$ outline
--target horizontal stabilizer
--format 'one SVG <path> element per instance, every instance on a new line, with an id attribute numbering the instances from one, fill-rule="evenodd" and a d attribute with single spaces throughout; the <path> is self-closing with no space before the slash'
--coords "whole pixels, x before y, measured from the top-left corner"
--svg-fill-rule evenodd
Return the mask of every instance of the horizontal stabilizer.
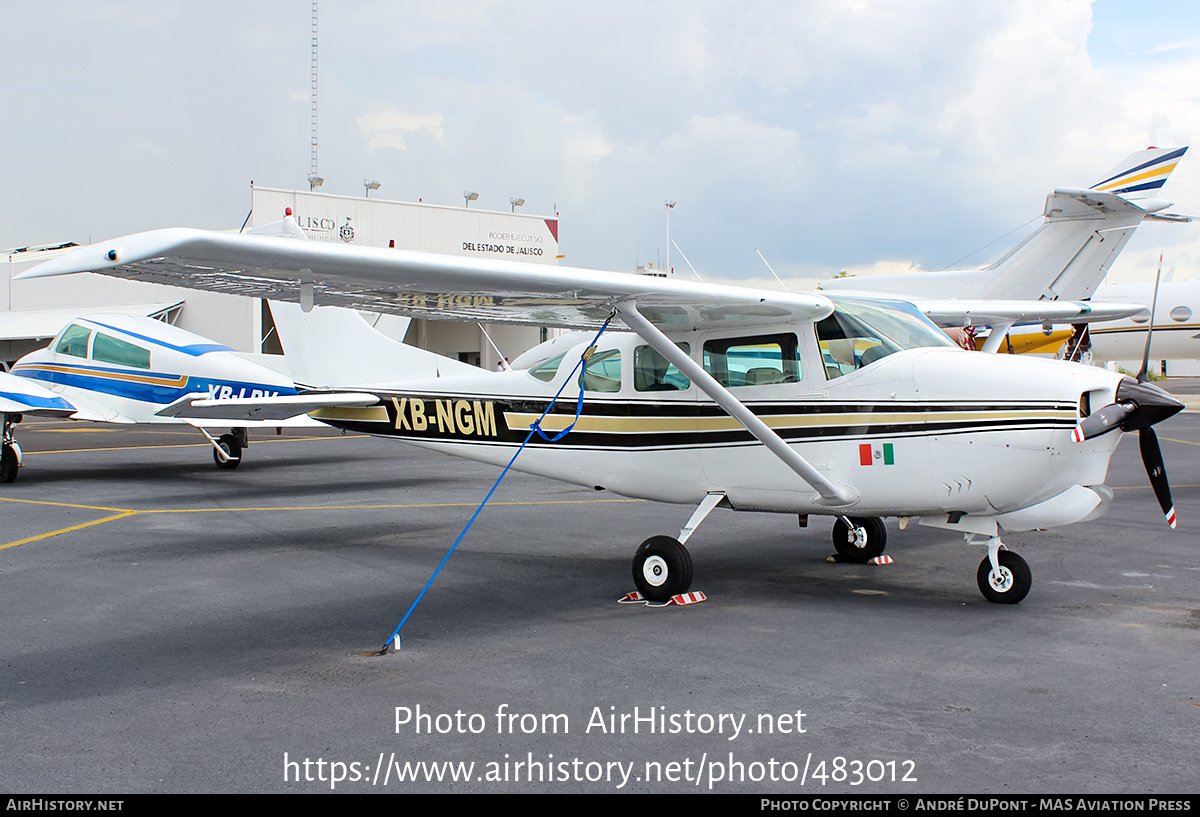
<path id="1" fill-rule="evenodd" d="M 1056 323 L 1077 324 L 1118 320 L 1146 310 L 1142 304 L 1101 303 L 1068 301 L 970 300 L 948 300 L 936 301 L 916 300 L 915 306 L 940 326 L 946 327 L 971 325 L 980 326 L 1002 323 Z"/>
<path id="2" fill-rule="evenodd" d="M 155 413 L 159 416 L 178 417 L 185 420 L 217 420 L 235 424 L 241 421 L 266 421 L 287 420 L 327 407 L 366 407 L 378 404 L 379 398 L 373 394 L 355 393 L 310 393 L 272 397 L 221 399 L 209 399 L 208 393 L 198 393 L 181 398 Z"/>

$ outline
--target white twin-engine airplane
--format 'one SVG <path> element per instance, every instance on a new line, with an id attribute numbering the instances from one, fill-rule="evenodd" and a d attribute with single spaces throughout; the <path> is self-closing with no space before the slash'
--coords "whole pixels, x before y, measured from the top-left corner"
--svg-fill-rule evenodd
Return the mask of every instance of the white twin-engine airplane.
<path id="1" fill-rule="evenodd" d="M 1139 430 L 1147 469 L 1169 522 L 1175 519 L 1153 425 L 1183 408 L 1168 393 L 1125 376 L 1073 363 L 963 352 L 912 305 L 900 301 L 759 290 L 617 273 L 303 241 L 290 215 L 273 235 L 243 235 L 174 228 L 112 239 L 44 263 L 22 278 L 90 271 L 132 279 L 299 302 L 431 318 L 560 326 L 593 332 L 611 318 L 614 330 L 602 333 L 579 379 L 570 375 L 592 338 L 574 334 L 541 345 L 517 360 L 515 371 L 458 374 L 430 366 L 426 378 L 396 382 L 384 349 L 344 319 L 333 336 L 309 334 L 305 349 L 285 348 L 291 358 L 321 375 L 292 374 L 316 391 L 283 400 L 190 401 L 195 415 L 269 419 L 308 410 L 327 423 L 498 465 L 508 463 L 546 407 L 541 427 L 552 440 L 534 436 L 512 466 L 527 472 L 629 496 L 696 506 L 678 536 L 652 536 L 635 551 L 632 578 L 647 599 L 664 600 L 688 590 L 693 570 L 684 544 L 713 508 L 834 517 L 834 544 L 842 559 L 866 561 L 883 553 L 887 515 L 956 532 L 988 549 L 976 577 L 988 600 L 1016 604 L 1032 586 L 1029 566 L 1001 543 L 1001 533 L 1064 525 L 1099 516 L 1113 499 L 1104 477 L 1121 432 Z M 1084 321 L 1136 313 L 1141 304 L 1096 306 L 1061 301 L 959 302 L 959 307 L 1008 319 Z M 356 407 L 321 408 L 348 391 L 363 399 Z M 326 321 L 319 309 L 302 316 L 317 333 Z M 586 399 L 572 432 L 553 440 L 576 417 L 578 388 Z"/>
<path id="2" fill-rule="evenodd" d="M 23 414 L 120 424 L 188 423 L 199 428 L 213 446 L 216 466 L 225 469 L 237 468 L 248 440 L 247 425 L 268 425 L 260 423 L 241 423 L 216 439 L 205 428 L 230 424 L 170 416 L 172 405 L 201 394 L 209 398 L 277 398 L 297 394 L 293 382 L 281 374 L 239 356 L 229 348 L 159 320 L 122 314 L 97 314 L 68 323 L 48 347 L 26 355 L 13 365 L 10 373 L 0 373 L 0 411 L 3 415 L 2 461 L 0 465 L 0 482 L 14 481 L 23 456 L 13 430 Z"/>

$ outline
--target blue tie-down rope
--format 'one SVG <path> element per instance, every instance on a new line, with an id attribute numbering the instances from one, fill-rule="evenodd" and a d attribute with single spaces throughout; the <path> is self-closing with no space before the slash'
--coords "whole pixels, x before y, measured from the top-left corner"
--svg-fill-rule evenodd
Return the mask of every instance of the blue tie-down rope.
<path id="1" fill-rule="evenodd" d="M 384 656 L 393 642 L 398 651 L 401 645 L 399 633 L 445 565 L 525 447 L 536 433 L 545 441 L 554 442 L 560 439 L 573 429 L 581 415 L 584 396 L 583 374 L 579 379 L 579 389 L 575 417 L 571 424 L 553 437 L 549 437 L 540 427 L 540 423 L 554 406 L 565 388 L 574 378 L 576 372 L 582 367 L 585 375 L 587 362 L 595 348 L 597 342 L 608 326 L 614 316 L 610 314 L 571 372 L 540 417 L 531 424 L 529 433 L 512 457 L 422 589 L 379 653 Z"/>

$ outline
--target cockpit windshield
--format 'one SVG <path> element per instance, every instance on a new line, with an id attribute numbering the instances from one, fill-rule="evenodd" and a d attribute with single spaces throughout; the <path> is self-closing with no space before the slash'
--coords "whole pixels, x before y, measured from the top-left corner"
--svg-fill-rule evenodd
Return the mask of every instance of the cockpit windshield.
<path id="1" fill-rule="evenodd" d="M 827 378 L 837 377 L 863 367 L 885 356 L 907 349 L 928 347 L 957 348 L 955 343 L 911 304 L 897 301 L 882 301 L 828 296 L 835 306 L 835 312 L 816 324 L 818 342 L 823 354 Z"/>

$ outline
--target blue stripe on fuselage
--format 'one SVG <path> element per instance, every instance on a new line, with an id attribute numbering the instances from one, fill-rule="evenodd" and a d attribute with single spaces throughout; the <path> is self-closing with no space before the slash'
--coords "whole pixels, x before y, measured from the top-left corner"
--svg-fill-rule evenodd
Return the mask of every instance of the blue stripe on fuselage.
<path id="1" fill-rule="evenodd" d="M 190 356 L 197 357 L 213 351 L 235 351 L 229 347 L 215 343 L 200 343 L 183 346 L 173 345 L 161 339 L 120 328 L 89 319 L 89 322 L 106 329 L 140 339 L 158 346 L 183 353 Z"/>
<path id="2" fill-rule="evenodd" d="M 105 395 L 163 405 L 168 405 L 188 394 L 207 391 L 213 398 L 251 398 L 259 396 L 295 395 L 296 389 L 288 387 L 283 388 L 254 383 L 185 377 L 182 386 L 174 386 L 140 382 L 121 378 L 129 376 L 168 379 L 176 379 L 180 375 L 152 373 L 140 370 L 107 370 L 90 367 L 79 367 L 74 371 L 57 371 L 18 365 L 11 373 L 39 382 L 51 383 Z"/>

